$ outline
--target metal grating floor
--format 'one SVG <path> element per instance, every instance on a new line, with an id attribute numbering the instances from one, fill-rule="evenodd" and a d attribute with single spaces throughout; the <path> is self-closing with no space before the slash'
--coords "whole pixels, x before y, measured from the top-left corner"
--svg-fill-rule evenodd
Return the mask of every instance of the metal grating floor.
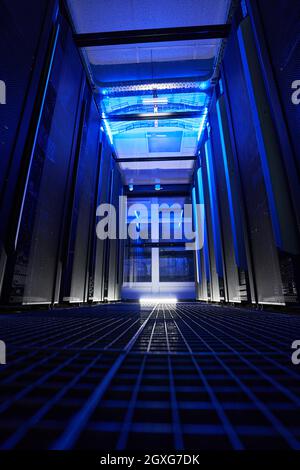
<path id="1" fill-rule="evenodd" d="M 0 449 L 65 449 L 134 450 L 150 451 L 154 450 L 269 449 L 300 448 L 300 366 L 294 366 L 291 361 L 291 343 L 300 337 L 300 316 L 288 314 L 259 312 L 238 308 L 223 307 L 192 303 L 182 303 L 175 305 L 141 307 L 136 304 L 117 304 L 60 310 L 0 315 L 0 339 L 5 341 L 7 346 L 7 366 L 0 366 Z"/>

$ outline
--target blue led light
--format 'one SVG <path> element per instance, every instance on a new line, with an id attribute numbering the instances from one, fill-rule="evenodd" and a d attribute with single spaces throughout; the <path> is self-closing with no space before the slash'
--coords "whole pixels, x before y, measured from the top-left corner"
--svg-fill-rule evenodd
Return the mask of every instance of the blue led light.
<path id="1" fill-rule="evenodd" d="M 207 90 L 210 86 L 210 81 L 204 81 L 206 82 L 201 82 L 199 86 L 200 89 L 203 90 Z"/>
<path id="2" fill-rule="evenodd" d="M 128 187 L 128 188 L 131 193 L 134 189 L 134 188 L 133 184 L 129 184 Z"/>
<path id="3" fill-rule="evenodd" d="M 156 191 L 160 191 L 161 189 L 161 185 L 159 184 L 155 184 L 155 189 Z"/>
<path id="4" fill-rule="evenodd" d="M 194 229 L 196 233 L 196 244 L 197 250 L 195 254 L 196 254 L 196 270 L 197 282 L 199 283 L 203 282 L 202 281 L 201 262 L 199 248 L 199 231 L 197 213 L 197 208 L 196 210 L 197 204 L 196 191 L 195 187 L 193 187 L 192 192 L 193 216 L 194 224 Z"/>
<path id="5" fill-rule="evenodd" d="M 221 78 L 219 81 L 219 84 L 220 94 L 224 94 L 223 82 Z"/>
<path id="6" fill-rule="evenodd" d="M 216 190 L 216 181 L 214 171 L 213 159 L 211 142 L 210 139 L 205 143 L 205 149 L 206 163 L 209 194 L 211 209 L 211 215 L 213 232 L 213 236 L 215 248 L 216 262 L 217 271 L 220 277 L 223 273 L 222 253 L 221 246 L 220 223 L 218 213 L 218 200 Z"/>
<path id="7" fill-rule="evenodd" d="M 208 110 L 209 109 L 205 108 L 203 116 L 201 120 L 200 126 L 199 129 L 197 138 L 198 142 L 199 142 L 202 135 L 202 133 L 204 129 L 208 112 Z"/>
<path id="8" fill-rule="evenodd" d="M 102 113 L 103 122 L 106 133 L 109 139 L 111 145 L 113 145 L 113 135 L 110 127 L 109 124 L 106 119 L 106 114 L 104 113 Z"/>
<path id="9" fill-rule="evenodd" d="M 38 119 L 34 136 L 34 139 L 31 151 L 29 164 L 29 168 L 27 172 L 27 177 L 25 185 L 25 189 L 23 193 L 23 197 L 21 205 L 20 213 L 16 233 L 14 245 L 15 243 L 15 249 L 17 246 L 19 235 L 20 227 L 25 201 L 25 196 L 27 193 L 27 189 L 29 182 L 29 177 L 32 164 L 37 141 L 45 103 L 46 97 L 47 92 L 55 56 L 60 32 L 60 25 L 58 24 L 55 35 L 53 47 L 51 55 L 50 62 L 47 74 L 45 87 L 43 92 L 42 101 L 39 112 Z"/>
<path id="10" fill-rule="evenodd" d="M 247 7 L 246 2 L 245 0 L 241 0 L 241 4 L 242 12 L 244 18 L 248 15 L 248 11 Z"/>
<path id="11" fill-rule="evenodd" d="M 204 210 L 203 219 L 202 221 L 201 221 L 203 229 L 203 252 L 204 256 L 205 270 L 207 278 L 211 277 L 210 276 L 210 258 L 208 242 L 207 227 L 205 212 Z M 202 168 L 199 168 L 197 172 L 198 187 L 198 191 L 199 203 L 205 205 L 204 189 L 203 180 Z M 198 229 L 199 231 L 199 226 Z"/>
<path id="12" fill-rule="evenodd" d="M 228 160 L 227 150 L 225 140 L 222 115 L 221 114 L 220 101 L 218 100 L 216 104 L 217 113 L 219 128 L 221 144 L 222 154 L 224 166 L 226 184 L 228 197 L 229 209 L 231 224 L 235 256 L 236 262 L 238 266 L 241 266 L 239 254 L 236 224 L 234 206 L 234 198 L 232 192 Z"/>
<path id="13" fill-rule="evenodd" d="M 168 90 L 166 91 L 179 90 L 196 90 L 201 87 L 201 83 L 210 83 L 208 82 L 194 82 L 196 81 L 188 82 L 177 82 L 172 82 L 161 83 L 157 82 L 144 84 L 124 85 L 109 87 L 101 90 L 101 94 L 125 93 L 132 92 L 144 92 L 156 90 L 163 91 Z"/>

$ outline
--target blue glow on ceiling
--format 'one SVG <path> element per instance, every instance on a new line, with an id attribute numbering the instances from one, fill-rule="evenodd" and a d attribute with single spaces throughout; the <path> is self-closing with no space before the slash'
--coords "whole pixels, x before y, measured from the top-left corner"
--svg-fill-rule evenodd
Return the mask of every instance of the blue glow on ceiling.
<path id="1" fill-rule="evenodd" d="M 154 112 L 154 108 L 155 104 L 158 106 L 158 111 L 162 112 L 173 111 L 180 111 L 197 110 L 201 111 L 201 108 L 206 104 L 208 96 L 207 93 L 201 92 L 194 92 L 192 93 L 174 93 L 170 94 L 166 93 L 159 93 L 156 99 L 157 103 L 155 103 L 155 98 L 151 95 L 147 94 L 138 94 L 131 96 L 114 97 L 106 96 L 101 100 L 101 106 L 103 111 L 107 114 L 122 114 Z"/>
<path id="2" fill-rule="evenodd" d="M 207 118 L 210 93 L 205 90 L 200 91 L 199 87 L 193 91 L 177 92 L 172 92 L 154 90 L 150 93 L 146 93 L 145 90 L 128 95 L 116 96 L 103 95 L 100 104 L 102 111 L 103 124 L 114 149 L 117 158 L 134 158 L 159 156 L 194 156 L 197 151 L 199 141 L 204 130 Z M 149 115 L 149 120 L 115 120 L 118 115 Z M 160 113 L 170 113 L 170 119 L 159 119 Z M 184 112 L 194 112 L 193 117 L 184 117 Z M 203 82 L 203 88 L 207 87 L 209 83 Z M 177 118 L 175 113 L 181 113 Z M 157 113 L 158 119 L 154 119 Z M 114 120 L 109 118 L 113 116 Z"/>
<path id="3" fill-rule="evenodd" d="M 181 131 L 174 131 L 172 132 L 153 132 L 147 134 L 148 142 L 149 153 L 170 152 L 170 153 L 175 152 L 180 152 L 182 140 L 182 136 L 183 132 Z"/>
<path id="4" fill-rule="evenodd" d="M 196 92 L 200 90 L 208 90 L 211 85 L 209 80 L 205 82 L 201 81 L 178 81 L 174 82 L 170 81 L 158 81 L 147 83 L 136 80 L 135 79 L 134 83 L 128 84 L 124 83 L 116 84 L 112 86 L 98 88 L 101 95 L 118 96 L 130 96 L 140 94 L 152 94 L 153 91 L 169 93 L 184 92 Z"/>
<path id="5" fill-rule="evenodd" d="M 200 90 L 207 90 L 209 89 L 211 85 L 209 80 L 207 81 L 201 82 L 199 86 L 200 88 Z"/>

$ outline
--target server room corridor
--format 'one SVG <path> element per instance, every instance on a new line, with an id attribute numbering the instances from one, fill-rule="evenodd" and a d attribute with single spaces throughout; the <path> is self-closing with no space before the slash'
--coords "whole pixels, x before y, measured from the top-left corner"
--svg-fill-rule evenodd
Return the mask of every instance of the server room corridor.
<path id="1" fill-rule="evenodd" d="M 1 113 L 0 120 L 0 460 L 2 450 L 90 450 L 113 453 L 196 452 L 222 450 L 300 450 L 300 146 L 300 53 L 299 30 L 300 6 L 291 0 L 121 0 L 28 0 L 0 0 Z"/>

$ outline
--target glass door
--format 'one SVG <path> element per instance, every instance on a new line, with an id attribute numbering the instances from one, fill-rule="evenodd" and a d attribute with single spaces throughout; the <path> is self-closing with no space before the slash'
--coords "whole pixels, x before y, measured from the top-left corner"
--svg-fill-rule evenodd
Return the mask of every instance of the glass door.
<path id="1" fill-rule="evenodd" d="M 148 199 L 132 198 L 128 199 L 127 214 L 127 229 L 130 224 L 136 224 L 136 231 L 140 230 L 142 237 L 133 240 L 129 236 L 126 241 L 124 269 L 124 277 L 123 294 L 124 298 L 137 298 L 142 294 L 161 295 L 171 294 L 178 295 L 186 293 L 186 298 L 194 298 L 195 279 L 194 274 L 194 251 L 187 250 L 182 221 L 184 204 L 190 203 L 189 197 L 179 197 L 167 198 L 163 196 L 153 197 Z M 141 211 L 133 209 L 142 204 L 147 208 L 147 218 Z M 153 212 L 151 218 L 151 209 L 159 207 L 157 220 L 153 220 Z M 152 227 L 155 222 L 157 227 Z"/>

